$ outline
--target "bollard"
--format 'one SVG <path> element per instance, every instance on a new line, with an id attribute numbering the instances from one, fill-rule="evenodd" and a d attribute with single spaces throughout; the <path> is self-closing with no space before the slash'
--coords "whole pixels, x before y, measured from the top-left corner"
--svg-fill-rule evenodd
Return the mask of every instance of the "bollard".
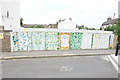
<path id="1" fill-rule="evenodd" d="M 119 47 L 119 43 L 117 43 L 116 50 L 115 56 L 119 55 L 118 54 Z"/>

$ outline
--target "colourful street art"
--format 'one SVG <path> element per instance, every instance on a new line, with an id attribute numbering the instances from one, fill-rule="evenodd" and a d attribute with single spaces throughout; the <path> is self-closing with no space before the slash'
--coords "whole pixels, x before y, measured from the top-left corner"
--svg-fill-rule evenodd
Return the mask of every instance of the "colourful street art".
<path id="1" fill-rule="evenodd" d="M 18 51 L 18 44 L 19 46 L 18 37 L 18 32 L 13 32 L 12 37 L 13 50 L 14 51 Z"/>
<path id="2" fill-rule="evenodd" d="M 45 50 L 45 33 L 43 32 L 32 32 L 32 50 Z"/>
<path id="3" fill-rule="evenodd" d="M 73 49 L 77 50 L 82 49 L 103 49 L 107 48 L 112 47 L 113 43 L 114 36 L 113 34 L 101 33 L 78 33 L 80 32 L 66 33 L 50 32 L 31 31 L 31 32 L 24 31 L 22 32 L 12 32 L 12 45 L 13 51 L 26 51 L 43 50 L 50 50 L 67 49 Z"/>
<path id="4" fill-rule="evenodd" d="M 57 50 L 59 48 L 58 45 L 58 33 L 56 32 L 47 32 L 46 35 L 46 50 Z"/>
<path id="5" fill-rule="evenodd" d="M 97 34 L 94 34 L 93 43 L 93 49 L 100 49 L 101 48 L 102 36 L 104 34 L 99 33 L 95 33 Z M 104 37 L 103 39 L 105 39 Z M 105 43 L 104 42 L 104 44 L 105 44 Z"/>
<path id="6" fill-rule="evenodd" d="M 19 45 L 18 50 L 21 51 L 27 51 L 28 50 L 28 46 L 30 43 L 28 42 L 30 42 L 27 34 L 29 33 L 26 32 L 19 32 L 18 35 L 18 39 Z"/>
<path id="7" fill-rule="evenodd" d="M 27 32 L 28 42 L 27 48 L 29 52 L 30 51 L 32 50 L 31 46 L 32 48 L 32 33 L 31 32 Z"/>
<path id="8" fill-rule="evenodd" d="M 70 49 L 70 33 L 60 33 L 59 38 L 60 36 L 60 49 Z"/>
<path id="9" fill-rule="evenodd" d="M 81 49 L 82 41 L 82 34 L 84 33 L 71 33 L 71 37 L 70 44 L 71 49 Z"/>
<path id="10" fill-rule="evenodd" d="M 45 41 L 45 32 L 40 32 L 39 34 L 40 42 L 40 46 L 39 44 L 40 48 L 39 50 L 45 50 L 45 44 L 46 46 Z"/>
<path id="11" fill-rule="evenodd" d="M 110 35 L 109 38 L 109 48 L 113 48 L 113 44 L 114 40 L 113 42 L 114 38 L 114 35 Z"/>

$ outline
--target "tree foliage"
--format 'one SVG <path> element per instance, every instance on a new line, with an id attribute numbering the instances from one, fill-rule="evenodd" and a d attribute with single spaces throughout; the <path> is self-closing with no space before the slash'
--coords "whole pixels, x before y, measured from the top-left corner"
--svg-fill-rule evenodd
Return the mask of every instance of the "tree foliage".
<path id="1" fill-rule="evenodd" d="M 120 44 L 120 19 L 119 21 L 118 19 L 117 24 L 110 26 L 108 26 L 103 30 L 108 31 L 113 31 L 114 33 L 114 34 L 118 35 L 118 41 Z"/>
<path id="2" fill-rule="evenodd" d="M 44 26 L 40 25 L 37 25 L 29 27 L 30 28 L 44 28 Z"/>
<path id="3" fill-rule="evenodd" d="M 102 27 L 100 27 L 100 30 L 102 30 Z"/>
<path id="4" fill-rule="evenodd" d="M 111 25 L 113 26 L 108 26 L 103 30 L 108 31 L 113 31 L 113 33 L 115 29 L 115 25 Z"/>
<path id="5" fill-rule="evenodd" d="M 23 18 L 20 18 L 20 25 L 23 26 Z"/>
<path id="6" fill-rule="evenodd" d="M 118 35 L 118 40 L 120 44 L 120 21 L 119 19 L 115 27 L 114 32 L 114 33 Z"/>
<path id="7" fill-rule="evenodd" d="M 97 30 L 95 28 L 91 28 L 85 27 L 78 27 L 79 31 L 81 29 L 92 30 Z"/>

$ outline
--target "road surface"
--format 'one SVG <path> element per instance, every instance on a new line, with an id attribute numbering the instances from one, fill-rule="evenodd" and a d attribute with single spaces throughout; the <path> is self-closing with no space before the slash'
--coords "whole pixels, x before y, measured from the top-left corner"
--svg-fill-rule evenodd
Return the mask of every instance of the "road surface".
<path id="1" fill-rule="evenodd" d="M 118 78 L 118 74 L 117 73 L 107 58 L 107 56 L 100 55 L 102 56 L 87 56 L 69 57 L 63 57 L 51 58 L 47 58 L 29 59 L 15 60 L 11 60 L 3 61 L 3 63 L 2 67 L 3 73 L 2 77 L 5 78 Z"/>

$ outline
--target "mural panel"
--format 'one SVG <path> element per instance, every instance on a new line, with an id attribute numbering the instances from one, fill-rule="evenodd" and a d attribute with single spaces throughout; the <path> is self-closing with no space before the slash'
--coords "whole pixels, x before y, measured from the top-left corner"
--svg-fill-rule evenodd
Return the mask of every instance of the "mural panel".
<path id="1" fill-rule="evenodd" d="M 27 32 L 18 32 L 18 40 L 19 44 L 18 49 L 20 51 L 27 51 L 28 50 L 28 46 L 30 43 L 28 42 L 30 42 L 28 37 Z"/>
<path id="2" fill-rule="evenodd" d="M 112 48 L 113 48 L 114 36 L 114 34 L 111 34 L 109 38 L 109 47 Z"/>
<path id="3" fill-rule="evenodd" d="M 12 41 L 13 45 L 12 43 L 13 47 L 13 51 L 18 51 L 18 44 L 19 46 L 18 37 L 18 32 L 13 32 L 12 35 Z"/>
<path id="4" fill-rule="evenodd" d="M 60 49 L 70 49 L 70 35 L 72 34 L 68 33 L 60 33 L 60 37 L 59 35 L 60 39 Z"/>
<path id="5" fill-rule="evenodd" d="M 100 49 L 101 47 L 102 35 L 101 33 L 96 33 L 94 34 L 93 43 L 93 47 L 91 48 L 96 49 Z M 105 40 L 105 37 L 104 38 Z"/>
<path id="6" fill-rule="evenodd" d="M 31 51 L 32 49 L 32 33 L 30 32 L 27 33 L 28 38 L 28 42 L 27 47 L 28 51 Z"/>
<path id="7" fill-rule="evenodd" d="M 91 49 L 92 39 L 92 33 L 83 33 L 82 42 L 82 44 L 81 48 L 84 49 Z"/>
<path id="8" fill-rule="evenodd" d="M 81 49 L 82 41 L 82 34 L 84 33 L 71 33 L 71 38 L 70 45 L 71 49 Z"/>
<path id="9" fill-rule="evenodd" d="M 58 33 L 56 32 L 46 32 L 46 50 L 57 50 L 59 48 L 58 45 Z"/>
<path id="10" fill-rule="evenodd" d="M 101 36 L 101 41 L 100 42 L 101 44 L 100 45 L 101 47 L 99 48 L 104 49 L 109 48 L 109 41 L 110 35 L 105 33 L 104 32 Z"/>
<path id="11" fill-rule="evenodd" d="M 45 32 L 32 32 L 32 50 L 45 50 Z"/>
<path id="12" fill-rule="evenodd" d="M 76 49 L 74 50 L 81 49 L 102 49 L 102 48 L 104 49 L 109 47 L 113 47 L 114 34 L 113 36 L 113 34 L 101 33 L 80 33 L 76 32 L 72 33 L 66 33 L 50 32 L 38 32 L 34 31 L 30 32 L 23 31 L 25 32 L 13 32 L 12 35 L 12 41 L 13 51 L 23 51 L 40 50 L 50 50 L 67 49 Z"/>
<path id="13" fill-rule="evenodd" d="M 39 34 L 39 38 L 40 42 L 39 40 L 40 44 L 40 46 L 39 44 L 40 48 L 39 50 L 45 50 L 45 44 L 46 46 L 45 41 L 45 32 L 40 32 Z"/>

